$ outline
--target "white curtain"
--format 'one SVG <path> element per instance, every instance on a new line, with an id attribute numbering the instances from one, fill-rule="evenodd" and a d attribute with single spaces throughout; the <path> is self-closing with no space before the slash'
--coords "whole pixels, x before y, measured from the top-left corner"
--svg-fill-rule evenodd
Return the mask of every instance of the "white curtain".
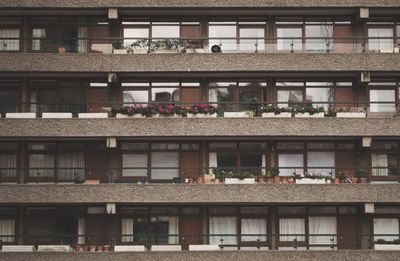
<path id="1" fill-rule="evenodd" d="M 121 235 L 122 233 L 121 241 L 124 242 L 133 242 L 133 228 L 134 224 L 133 219 L 122 219 L 122 226 Z"/>
<path id="2" fill-rule="evenodd" d="M 213 169 L 218 167 L 217 160 L 217 153 L 215 152 L 210 152 L 209 155 L 209 174 L 213 174 Z"/>
<path id="3" fill-rule="evenodd" d="M 266 154 L 262 154 L 262 174 L 266 174 Z"/>
<path id="4" fill-rule="evenodd" d="M 307 169 L 310 174 L 321 174 L 325 176 L 329 176 L 331 172 L 332 173 L 332 177 L 335 177 L 335 153 L 333 152 L 308 152 L 307 157 L 307 166 L 311 169 Z"/>
<path id="5" fill-rule="evenodd" d="M 88 49 L 88 40 L 86 39 L 88 36 L 88 27 L 83 26 L 79 26 L 81 27 L 78 27 L 78 39 L 79 37 L 78 44 L 78 52 L 81 53 L 86 53 Z M 83 39 L 81 39 L 82 37 Z"/>
<path id="6" fill-rule="evenodd" d="M 14 242 L 15 230 L 15 220 L 11 219 L 0 219 L 0 240 L 3 242 Z"/>
<path id="7" fill-rule="evenodd" d="M 393 49 L 393 35 L 394 33 L 392 28 L 369 28 L 368 31 L 368 37 L 371 38 L 375 38 L 373 39 L 369 39 L 368 42 L 369 50 L 377 50 L 375 51 L 382 50 L 389 50 Z"/>
<path id="8" fill-rule="evenodd" d="M 297 238 L 297 241 L 305 241 L 305 219 L 299 218 L 283 218 L 279 219 L 279 227 L 280 241 L 293 241 Z"/>
<path id="9" fill-rule="evenodd" d="M 223 240 L 221 245 L 237 245 L 237 233 L 236 218 L 234 217 L 210 217 L 209 222 L 209 235 L 210 233 L 209 243 L 212 245 L 220 245 L 221 243 L 221 239 Z M 220 234 L 222 236 L 217 236 Z"/>
<path id="10" fill-rule="evenodd" d="M 395 90 L 370 90 L 370 111 L 373 112 L 394 112 L 396 111 L 395 102 L 396 97 L 395 92 Z M 385 103 L 380 103 L 380 102 L 384 102 Z"/>
<path id="11" fill-rule="evenodd" d="M 54 155 L 46 154 L 33 154 L 29 155 L 29 176 L 32 177 L 53 177 L 54 175 Z"/>
<path id="12" fill-rule="evenodd" d="M 168 244 L 178 244 L 179 240 L 179 235 L 178 237 L 179 231 L 179 221 L 178 217 L 172 216 L 168 216 L 170 217 L 158 217 L 158 220 L 161 221 L 168 222 Z"/>
<path id="13" fill-rule="evenodd" d="M 20 41 L 17 39 L 3 39 L 6 38 L 19 38 L 20 36 L 20 30 L 18 29 L 0 29 L 0 51 L 19 51 L 20 47 Z"/>
<path id="14" fill-rule="evenodd" d="M 375 176 L 388 176 L 388 155 L 386 154 L 372 154 L 372 175 Z"/>
<path id="15" fill-rule="evenodd" d="M 337 240 L 337 224 L 336 217 L 309 217 L 309 236 L 310 234 L 309 241 L 310 245 L 327 245 L 336 244 Z"/>
<path id="16" fill-rule="evenodd" d="M 295 171 L 296 173 L 297 174 L 302 174 L 303 172 L 303 168 L 304 164 L 303 160 L 304 158 L 303 154 L 279 154 L 278 156 L 279 168 L 285 168 L 283 169 L 279 169 L 280 172 L 279 176 L 292 176 Z"/>
<path id="17" fill-rule="evenodd" d="M 77 243 L 80 244 L 84 244 L 85 242 L 85 219 L 84 217 L 80 217 L 79 219 L 78 217 L 78 234 Z"/>
<path id="18" fill-rule="evenodd" d="M 16 155 L 11 155 L 13 154 L 7 155 L 9 154 L 2 154 L 4 155 L 0 155 L 0 180 L 1 178 L 12 177 L 16 177 L 16 171 L 17 159 Z"/>
<path id="19" fill-rule="evenodd" d="M 38 51 L 42 50 L 42 40 L 37 38 L 46 38 L 46 29 L 33 29 L 32 32 L 32 39 L 33 37 L 32 44 L 32 50 L 34 51 Z"/>
<path id="20" fill-rule="evenodd" d="M 122 160 L 123 170 L 122 175 L 126 177 L 145 177 L 147 176 L 148 156 L 147 154 L 123 154 L 122 156 Z"/>
<path id="21" fill-rule="evenodd" d="M 209 89 L 209 93 L 208 97 L 209 95 L 208 101 L 213 104 L 211 104 L 209 105 L 218 106 L 219 89 L 215 88 L 211 89 Z"/>
<path id="22" fill-rule="evenodd" d="M 383 239 L 387 241 L 392 241 L 396 239 L 399 239 L 399 219 L 397 218 L 374 218 L 373 222 L 374 236 L 374 241 L 376 241 L 379 239 Z M 385 235 L 389 235 L 389 236 L 385 236 Z"/>
<path id="23" fill-rule="evenodd" d="M 165 180 L 171 180 L 175 178 L 179 177 L 179 153 L 177 152 L 153 152 L 151 156 L 151 164 L 152 168 L 151 173 L 152 179 Z M 166 168 L 167 169 L 162 169 L 162 168 Z"/>
<path id="24" fill-rule="evenodd" d="M 58 179 L 61 180 L 73 180 L 76 178 L 74 177 L 79 177 L 84 178 L 85 167 L 84 154 L 82 153 L 63 153 L 58 156 Z"/>
<path id="25" fill-rule="evenodd" d="M 241 221 L 241 241 L 267 241 L 267 236 L 266 238 L 267 232 L 267 220 L 263 218 L 242 218 Z"/>

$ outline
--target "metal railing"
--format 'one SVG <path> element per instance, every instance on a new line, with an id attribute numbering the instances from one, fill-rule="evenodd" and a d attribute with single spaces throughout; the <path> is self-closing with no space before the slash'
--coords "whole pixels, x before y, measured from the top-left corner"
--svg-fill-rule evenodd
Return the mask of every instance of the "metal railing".
<path id="1" fill-rule="evenodd" d="M 17 178 L 23 176 L 26 183 L 38 183 L 45 182 L 87 184 L 112 183 L 135 183 L 139 184 L 156 183 L 203 183 L 207 184 L 214 183 L 245 183 L 249 184 L 254 183 L 303 184 L 310 184 L 366 183 L 369 181 L 400 181 L 400 167 L 396 166 L 382 167 L 333 167 L 320 166 L 318 167 L 262 167 L 264 166 L 242 167 L 229 166 L 221 167 L 192 167 L 181 166 L 177 167 L 138 167 L 106 168 L 94 168 L 80 167 L 68 168 L 56 167 L 18 168 L 0 167 L 0 183 L 16 182 Z"/>
<path id="2" fill-rule="evenodd" d="M 400 246 L 400 237 L 397 233 L 389 234 L 352 234 L 348 233 L 338 234 L 327 234 L 323 233 L 315 234 L 268 234 L 264 233 L 260 234 L 253 233 L 245 234 L 234 234 L 214 233 L 206 234 L 196 233 L 188 234 L 180 233 L 176 234 L 143 232 L 136 234 L 111 234 L 107 235 L 91 234 L 65 234 L 39 235 L 0 235 L 0 246 L 13 245 L 32 245 L 36 247 L 43 245 L 63 245 L 71 246 L 74 251 L 88 251 L 93 252 L 99 250 L 103 252 L 105 247 L 109 251 L 113 251 L 115 246 L 122 245 L 143 245 L 147 250 L 151 250 L 153 246 L 160 245 L 181 246 L 183 250 L 188 250 L 190 245 L 217 245 L 220 251 L 227 250 L 324 250 L 357 249 L 372 250 L 377 245 L 384 245 L 391 244 Z"/>
<path id="3" fill-rule="evenodd" d="M 181 117 L 211 116 L 222 117 L 229 117 L 236 116 L 228 113 L 235 112 L 241 112 L 244 117 L 263 117 L 263 113 L 269 113 L 268 117 L 272 114 L 279 116 L 290 113 L 290 116 L 295 117 L 295 115 L 314 114 L 325 117 L 333 117 L 338 116 L 345 117 L 350 115 L 345 113 L 358 113 L 357 117 L 364 117 L 368 116 L 379 117 L 393 117 L 400 116 L 400 101 L 360 102 L 333 101 L 319 102 L 315 101 L 299 102 L 291 101 L 270 103 L 272 102 L 252 101 L 234 102 L 218 101 L 194 102 L 164 101 L 162 102 L 96 102 L 44 103 L 35 102 L 27 103 L 5 102 L 0 105 L 0 115 L 6 116 L 6 113 L 19 112 L 32 112 L 36 114 L 36 117 L 42 117 L 42 113 L 53 112 L 72 113 L 73 116 L 78 116 L 79 113 L 98 112 L 107 113 L 109 117 L 125 115 L 131 116 L 136 114 L 136 116 L 152 117 L 173 115 Z"/>
<path id="4" fill-rule="evenodd" d="M 35 37 L 31 38 L 9 37 L 2 37 L 0 40 L 1 52 L 19 52 L 23 49 L 21 45 L 27 43 L 30 47 L 29 52 L 54 53 L 129 53 L 136 54 L 165 52 L 180 53 L 293 53 L 361 53 L 366 52 L 389 53 L 398 53 L 400 46 L 400 38 L 386 37 L 365 37 L 361 38 L 351 37 L 344 38 L 340 37 L 283 37 L 277 38 L 243 37 L 239 38 L 225 37 L 189 38 L 139 38 L 135 37 L 115 38 L 103 38 L 73 37 L 65 38 Z"/>

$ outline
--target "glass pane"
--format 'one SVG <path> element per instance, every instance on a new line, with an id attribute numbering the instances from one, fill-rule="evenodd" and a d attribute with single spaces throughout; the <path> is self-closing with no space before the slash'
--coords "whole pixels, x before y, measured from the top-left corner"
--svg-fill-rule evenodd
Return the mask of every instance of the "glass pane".
<path id="1" fill-rule="evenodd" d="M 181 99 L 180 98 L 179 88 L 152 88 L 152 101 L 157 102 L 177 102 Z"/>
<path id="2" fill-rule="evenodd" d="M 262 161 L 262 154 L 260 153 L 246 153 L 242 152 L 241 154 L 240 152 L 240 158 L 241 170 L 243 171 L 247 171 L 254 174 L 258 174 L 261 173 Z"/>
<path id="3" fill-rule="evenodd" d="M 373 112 L 395 112 L 395 90 L 370 90 L 370 111 Z"/>
<path id="4" fill-rule="evenodd" d="M 264 51 L 265 49 L 265 43 L 264 39 L 265 35 L 265 29 L 263 28 L 240 28 L 240 42 L 239 47 L 240 51 L 251 51 L 249 52 Z M 244 38 L 250 38 L 248 39 L 242 39 Z"/>
<path id="5" fill-rule="evenodd" d="M 124 150 L 147 150 L 149 148 L 149 144 L 147 143 L 122 143 L 121 145 L 121 149 Z"/>
<path id="6" fill-rule="evenodd" d="M 280 241 L 305 241 L 305 219 L 301 218 L 280 218 L 279 221 L 279 227 Z"/>
<path id="7" fill-rule="evenodd" d="M 254 242 L 262 241 L 263 242 L 267 241 L 267 236 L 266 238 L 267 230 L 267 220 L 263 218 L 242 218 L 241 221 L 241 241 Z"/>
<path id="8" fill-rule="evenodd" d="M 217 164 L 218 168 L 222 168 L 227 170 L 231 170 L 237 167 L 237 154 L 234 152 L 217 152 Z"/>
<path id="9" fill-rule="evenodd" d="M 123 42 L 124 47 L 128 47 L 132 46 L 135 49 L 147 49 L 147 44 L 146 42 L 149 37 L 149 29 L 147 28 L 124 28 L 124 44 Z"/>
<path id="10" fill-rule="evenodd" d="M 241 89 L 239 92 L 239 102 L 241 103 L 239 107 L 240 110 L 247 110 L 256 111 L 261 106 L 259 102 L 262 102 L 262 94 L 261 90 L 251 90 Z"/>
<path id="11" fill-rule="evenodd" d="M 55 159 L 54 155 L 46 154 L 33 154 L 29 155 L 29 176 L 32 177 L 42 178 L 45 177 L 53 177 L 54 175 L 54 165 Z"/>
<path id="12" fill-rule="evenodd" d="M 213 88 L 209 90 L 208 96 L 209 102 L 213 103 L 215 103 L 211 105 L 218 106 L 218 108 L 222 111 L 230 111 L 234 110 L 234 103 L 233 105 L 234 97 L 234 89 L 232 88 Z"/>
<path id="13" fill-rule="evenodd" d="M 212 46 L 217 45 L 221 47 L 222 52 L 231 52 L 236 50 L 236 40 L 237 34 L 236 27 L 235 25 L 231 25 L 221 26 L 210 25 L 209 28 L 209 38 L 211 38 L 209 42 L 210 51 Z M 220 39 L 222 38 L 232 38 L 230 39 Z"/>
<path id="14" fill-rule="evenodd" d="M 0 154 L 0 179 L 3 178 L 7 178 L 16 177 L 16 175 L 17 169 L 16 171 L 17 165 L 17 156 L 13 154 Z"/>
<path id="15" fill-rule="evenodd" d="M 146 154 L 123 154 L 122 157 L 122 164 L 123 168 L 122 175 L 125 177 L 146 177 L 147 175 L 148 155 Z"/>
<path id="16" fill-rule="evenodd" d="M 86 107 L 87 109 L 86 102 L 86 88 L 62 88 L 59 92 L 59 112 L 71 112 L 75 114 L 86 112 Z"/>
<path id="17" fill-rule="evenodd" d="M 393 37 L 394 35 L 393 28 L 369 28 L 368 31 L 368 49 L 371 51 L 386 52 L 393 52 Z"/>
<path id="18" fill-rule="evenodd" d="M 35 91 L 32 91 L 30 97 L 31 107 L 31 112 L 40 112 L 38 113 L 45 112 L 55 112 L 54 108 L 55 106 L 56 95 L 55 91 L 49 90 L 39 90 Z"/>
<path id="19" fill-rule="evenodd" d="M 123 100 L 124 106 L 134 106 L 136 105 L 147 106 L 148 100 L 148 91 L 146 90 L 142 90 L 138 91 L 134 90 L 130 90 L 128 91 L 123 91 Z"/>
<path id="20" fill-rule="evenodd" d="M 333 49 L 333 25 L 321 24 L 317 25 L 306 25 L 305 29 L 306 39 L 306 49 L 307 51 L 316 52 L 323 52 L 332 51 Z"/>
<path id="21" fill-rule="evenodd" d="M 153 152 L 151 156 L 151 178 L 157 180 L 171 180 L 179 177 L 179 152 Z"/>
<path id="22" fill-rule="evenodd" d="M 180 36 L 180 29 L 179 25 L 173 26 L 175 25 L 171 25 L 165 26 L 158 25 L 156 26 L 152 26 L 152 38 L 179 38 Z"/>
<path id="23" fill-rule="evenodd" d="M 152 143 L 151 145 L 151 149 L 154 150 L 178 150 L 179 148 L 179 144 L 177 143 Z"/>
<path id="24" fill-rule="evenodd" d="M 306 88 L 306 98 L 308 106 L 311 106 L 315 108 L 322 107 L 323 107 L 327 110 L 331 105 L 333 101 L 333 89 L 329 88 Z"/>
<path id="25" fill-rule="evenodd" d="M 329 176 L 334 175 L 335 161 L 335 153 L 333 152 L 323 152 L 319 151 L 321 152 L 308 152 L 307 157 L 307 161 L 308 173 L 312 175 L 320 175 Z"/>
<path id="26" fill-rule="evenodd" d="M 377 154 L 375 153 L 371 155 L 372 157 L 372 175 L 375 176 L 396 176 L 397 174 L 397 155 L 395 154 Z"/>
<path id="27" fill-rule="evenodd" d="M 0 90 L 0 113 L 13 112 L 17 112 L 18 108 L 18 102 L 19 100 L 17 91 L 7 90 Z"/>
<path id="28" fill-rule="evenodd" d="M 373 219 L 374 241 L 383 240 L 391 242 L 391 241 L 398 240 L 399 238 L 399 219 L 397 218 L 375 218 Z"/>
<path id="29" fill-rule="evenodd" d="M 286 108 L 295 107 L 301 105 L 303 102 L 303 92 L 301 91 L 277 91 L 277 95 L 278 107 L 282 108 Z"/>
<path id="30" fill-rule="evenodd" d="M 277 28 L 277 50 L 280 51 L 299 51 L 303 49 L 302 42 L 302 28 Z"/>
<path id="31" fill-rule="evenodd" d="M 335 245 L 337 240 L 336 233 L 337 235 L 337 222 L 336 217 L 309 217 L 309 235 L 310 233 L 309 244 L 312 245 Z"/>
<path id="32" fill-rule="evenodd" d="M 85 172 L 85 160 L 84 153 L 63 153 L 59 155 L 58 156 L 58 168 L 57 173 L 59 181 L 60 180 L 65 180 L 72 181 L 77 179 L 78 178 L 82 180 L 84 180 Z"/>
<path id="33" fill-rule="evenodd" d="M 303 160 L 304 157 L 303 154 L 279 154 L 278 158 L 279 164 L 279 176 L 291 176 L 295 173 L 298 174 L 302 174 L 303 172 L 304 161 Z"/>
<path id="34" fill-rule="evenodd" d="M 20 30 L 18 29 L 0 29 L 0 52 L 5 51 L 19 51 L 20 47 L 20 43 L 19 39 L 20 35 Z"/>
<path id="35" fill-rule="evenodd" d="M 228 149 L 236 149 L 236 145 L 238 145 L 234 142 L 222 142 L 220 143 L 210 143 L 209 145 L 209 149 L 212 150 L 218 150 L 222 149 L 222 150 L 226 149 L 230 150 Z"/>

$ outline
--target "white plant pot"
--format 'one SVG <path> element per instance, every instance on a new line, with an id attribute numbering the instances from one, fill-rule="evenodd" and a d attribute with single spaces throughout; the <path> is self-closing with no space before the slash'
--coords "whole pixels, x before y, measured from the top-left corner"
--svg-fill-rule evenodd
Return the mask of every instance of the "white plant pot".
<path id="1" fill-rule="evenodd" d="M 375 244 L 374 246 L 374 250 L 387 251 L 399 251 L 400 249 L 400 244 Z"/>
<path id="2" fill-rule="evenodd" d="M 183 115 L 174 114 L 170 115 L 166 115 L 157 113 L 158 114 L 154 114 L 153 117 L 154 118 L 181 118 L 182 116 Z"/>
<path id="3" fill-rule="evenodd" d="M 366 113 L 362 112 L 337 112 L 336 115 L 337 118 L 364 118 L 366 117 Z"/>
<path id="4" fill-rule="evenodd" d="M 291 118 L 291 113 L 289 112 L 285 112 L 278 114 L 276 114 L 272 112 L 270 113 L 262 113 L 262 117 L 265 118 Z"/>
<path id="5" fill-rule="evenodd" d="M 311 115 L 310 113 L 299 113 L 295 114 L 295 117 L 298 118 L 323 118 L 325 116 L 324 112 L 320 112 L 322 113 L 316 113 Z"/>
<path id="6" fill-rule="evenodd" d="M 178 53 L 178 50 L 171 50 L 165 49 L 163 50 L 157 50 L 153 52 L 156 53 L 163 53 L 165 54 Z"/>
<path id="7" fill-rule="evenodd" d="M 249 118 L 254 116 L 254 114 L 253 113 L 243 112 L 224 112 L 224 117 L 227 118 Z"/>
<path id="8" fill-rule="evenodd" d="M 225 178 L 225 184 L 255 184 L 255 178 L 247 178 L 243 179 L 235 178 Z"/>
<path id="9" fill-rule="evenodd" d="M 147 54 L 148 50 L 146 49 L 133 49 L 133 53 L 136 54 Z"/>
<path id="10" fill-rule="evenodd" d="M 145 118 L 146 116 L 139 113 L 133 114 L 134 115 L 129 115 L 118 113 L 116 114 L 116 118 L 122 119 L 127 118 Z"/>
<path id="11" fill-rule="evenodd" d="M 195 53 L 196 52 L 195 49 L 191 48 L 189 48 L 185 49 L 185 52 L 188 53 Z"/>
<path id="12" fill-rule="evenodd" d="M 116 54 L 127 54 L 128 52 L 128 50 L 126 49 L 114 49 L 113 53 Z"/>
<path id="13" fill-rule="evenodd" d="M 42 113 L 42 118 L 53 119 L 61 119 L 72 118 L 72 113 Z"/>
<path id="14" fill-rule="evenodd" d="M 36 113 L 6 113 L 6 118 L 21 119 L 31 119 L 36 118 Z"/>
<path id="15" fill-rule="evenodd" d="M 217 116 L 217 114 L 216 113 L 212 114 L 207 114 L 199 113 L 195 114 L 189 113 L 187 114 L 187 118 L 216 118 Z"/>
<path id="16" fill-rule="evenodd" d="M 108 118 L 108 114 L 106 113 L 79 113 L 78 116 L 78 118 L 89 119 Z"/>
<path id="17" fill-rule="evenodd" d="M 320 179 L 303 178 L 299 179 L 296 179 L 296 184 L 330 184 L 330 180 Z"/>

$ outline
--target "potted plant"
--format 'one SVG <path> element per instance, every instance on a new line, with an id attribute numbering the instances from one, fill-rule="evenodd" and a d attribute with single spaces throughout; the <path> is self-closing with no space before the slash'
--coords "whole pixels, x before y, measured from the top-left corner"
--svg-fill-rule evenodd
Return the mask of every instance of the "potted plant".
<path id="1" fill-rule="evenodd" d="M 116 118 L 144 118 L 147 116 L 151 115 L 151 108 L 145 107 L 144 107 L 141 105 L 136 105 L 134 106 L 126 106 L 122 108 L 118 109 L 113 109 L 113 114 L 116 115 Z"/>
<path id="2" fill-rule="evenodd" d="M 117 41 L 119 42 L 114 42 L 112 45 L 113 49 L 113 53 L 116 54 L 127 54 L 128 52 L 127 48 L 125 48 L 123 42 Z"/>
<path id="3" fill-rule="evenodd" d="M 360 183 L 367 183 L 367 177 L 368 175 L 367 171 L 366 171 L 363 169 L 357 169 L 356 176 L 359 180 Z"/>
<path id="4" fill-rule="evenodd" d="M 67 50 L 65 46 L 59 46 L 58 49 L 58 53 L 61 54 L 65 54 Z"/>
<path id="5" fill-rule="evenodd" d="M 208 174 L 204 174 L 202 178 L 203 183 L 206 184 L 211 184 L 212 180 L 212 175 Z"/>
<path id="6" fill-rule="evenodd" d="M 227 184 L 253 184 L 255 183 L 255 179 L 253 174 L 249 172 L 245 171 L 228 171 L 224 180 L 226 185 Z"/>
<path id="7" fill-rule="evenodd" d="M 400 249 L 400 239 L 396 239 L 392 241 L 387 241 L 384 239 L 377 239 L 376 243 L 374 245 L 374 250 L 387 251 L 399 251 Z"/>
<path id="8" fill-rule="evenodd" d="M 135 41 L 130 45 L 131 49 L 134 54 L 144 54 L 148 53 L 149 45 L 149 41 L 146 39 L 140 39 Z"/>
<path id="9" fill-rule="evenodd" d="M 78 252 L 82 252 L 84 250 L 82 246 L 80 244 L 76 244 L 75 247 L 75 251 Z"/>
<path id="10" fill-rule="evenodd" d="M 214 177 L 214 183 L 217 184 L 221 184 L 225 176 L 225 172 L 222 170 L 217 168 L 213 168 L 212 171 L 212 173 Z"/>
<path id="11" fill-rule="evenodd" d="M 325 175 L 313 173 L 309 173 L 305 172 L 303 176 L 299 179 L 296 179 L 296 184 L 326 184 L 330 183 L 330 177 Z"/>
<path id="12" fill-rule="evenodd" d="M 260 113 L 261 111 L 261 117 L 266 118 L 273 118 L 277 117 L 282 118 L 288 118 L 292 117 L 292 114 L 290 109 L 288 108 L 280 108 L 278 107 L 269 106 L 261 108 Z"/>
<path id="13" fill-rule="evenodd" d="M 271 168 L 267 171 L 268 174 L 266 175 L 269 175 L 273 181 L 273 183 L 279 184 L 281 180 L 281 177 L 279 175 L 279 169 L 275 167 Z"/>
<path id="14" fill-rule="evenodd" d="M 110 245 L 103 245 L 102 247 L 102 251 L 105 252 L 109 252 L 110 250 Z"/>
<path id="15" fill-rule="evenodd" d="M 298 107 L 294 109 L 295 117 L 301 118 L 305 118 L 309 117 L 314 118 L 323 118 L 325 115 L 325 111 L 324 107 L 320 107 L 316 108 L 309 106 L 311 107 L 302 107 L 304 108 Z"/>
<path id="16" fill-rule="evenodd" d="M 211 105 L 203 104 L 198 104 L 191 106 L 187 111 L 187 117 L 190 118 L 212 118 L 217 117 L 217 108 Z"/>
<path id="17" fill-rule="evenodd" d="M 154 108 L 153 113 L 153 117 L 158 118 L 178 118 L 182 117 L 182 115 L 186 113 L 186 110 L 185 109 L 173 104 L 166 104 L 164 105 L 158 105 Z"/>
<path id="18" fill-rule="evenodd" d="M 188 53 L 196 53 L 196 50 L 204 50 L 203 47 L 203 41 L 201 40 L 182 40 L 181 42 L 181 46 L 183 46 L 183 52 Z"/>
<path id="19" fill-rule="evenodd" d="M 152 42 L 150 47 L 153 52 L 158 53 L 177 53 L 177 51 L 180 45 L 180 41 L 179 40 L 171 39 L 163 39 L 165 40 L 160 40 L 154 41 Z"/>
<path id="20" fill-rule="evenodd" d="M 336 111 L 336 117 L 339 118 L 365 118 L 366 116 L 366 110 L 362 111 L 351 111 L 351 108 L 349 107 L 344 107 L 340 108 L 337 108 Z"/>

